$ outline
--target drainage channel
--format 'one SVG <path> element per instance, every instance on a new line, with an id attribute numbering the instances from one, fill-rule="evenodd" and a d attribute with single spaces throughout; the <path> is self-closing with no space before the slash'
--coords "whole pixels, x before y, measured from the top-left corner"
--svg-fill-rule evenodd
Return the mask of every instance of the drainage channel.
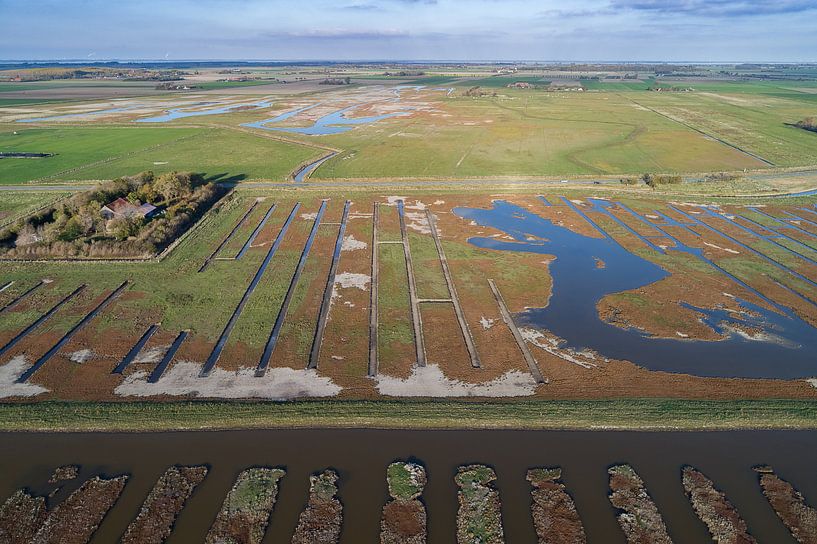
<path id="1" fill-rule="evenodd" d="M 257 199 L 245 213 L 229 233 L 215 249 L 206 259 L 198 271 L 200 273 L 207 269 L 212 261 L 233 237 L 246 221 L 250 215 L 258 205 L 259 201 Z"/>
<path id="2" fill-rule="evenodd" d="M 293 181 L 297 183 L 301 183 L 305 181 L 325 162 L 334 157 L 339 153 L 333 152 L 311 163 L 305 165 L 301 168 L 297 170 L 293 177 Z"/>
<path id="3" fill-rule="evenodd" d="M 66 303 L 77 295 L 87 287 L 87 284 L 83 284 L 65 297 L 34 322 L 19 333 L 0 349 L 0 357 L 4 354 L 21 340 L 38 327 L 49 318 Z"/>
<path id="4" fill-rule="evenodd" d="M 646 238 L 618 217 L 611 213 L 607 206 L 610 205 L 607 201 L 599 201 L 590 199 L 594 207 L 594 210 L 601 210 L 601 213 L 612 220 L 621 227 L 644 243 L 651 249 L 659 253 L 666 253 L 663 249 L 655 245 L 653 242 Z"/>
<path id="5" fill-rule="evenodd" d="M 1 308 L 0 309 L 0 314 L 11 308 L 15 306 L 47 282 L 42 280 L 33 286 Z M 12 282 L 6 285 L 11 285 Z"/>
<path id="6" fill-rule="evenodd" d="M 427 209 L 426 214 L 429 226 L 431 231 L 445 279 L 458 322 L 470 359 L 472 367 L 477 368 L 482 367 L 472 334 L 459 301 L 458 295 L 439 234 L 433 213 Z"/>
<path id="7" fill-rule="evenodd" d="M 126 280 L 107 296 L 90 312 L 78 323 L 71 329 L 50 349 L 27 370 L 18 378 L 17 383 L 25 383 L 32 376 L 78 332 L 103 310 L 127 288 L 130 282 Z"/>
<path id="8" fill-rule="evenodd" d="M 346 228 L 351 201 L 346 200 L 344 206 L 329 273 L 322 300 L 319 315 L 318 323 L 313 341 L 307 368 L 314 369 L 318 367 L 323 336 L 331 304 L 331 298 L 334 291 L 335 281 L 345 232 Z"/>
<path id="9" fill-rule="evenodd" d="M 239 317 L 251 295 L 257 286 L 267 267 L 271 261 L 282 241 L 301 204 L 298 202 L 293 207 L 287 219 L 281 228 L 275 240 L 253 278 L 221 334 L 218 341 L 212 351 L 200 373 L 200 377 L 205 377 L 209 376 L 216 364 Z"/>
<path id="10" fill-rule="evenodd" d="M 148 383 L 157 383 L 164 373 L 172 361 L 176 353 L 190 332 L 185 330 L 180 332 L 162 359 L 152 372 L 148 379 Z"/>
<path id="11" fill-rule="evenodd" d="M 575 205 L 568 199 L 563 196 L 561 198 L 564 203 L 575 212 L 579 215 L 586 221 L 596 230 L 606 238 L 611 241 L 613 241 L 612 236 L 603 229 L 596 224 L 585 212 L 580 209 Z"/>
<path id="12" fill-rule="evenodd" d="M 325 211 L 327 200 L 323 200 L 317 213 L 310 233 L 304 248 L 284 299 L 281 306 L 270 336 L 266 344 L 265 349 L 260 360 L 255 373 L 256 377 L 263 377 L 269 365 L 270 360 L 276 346 L 279 335 L 289 306 L 293 297 L 294 292 L 317 233 L 319 225 Z"/>
<path id="13" fill-rule="evenodd" d="M 797 278 L 802 280 L 811 285 L 817 287 L 816 283 L 799 273 L 789 268 L 778 261 L 759 251 L 739 241 L 733 237 L 706 223 L 685 213 L 671 205 L 670 208 L 680 215 L 696 224 L 701 226 L 706 229 L 729 240 L 773 265 Z"/>
<path id="14" fill-rule="evenodd" d="M 379 203 L 374 201 L 373 206 L 372 252 L 371 261 L 371 275 L 370 306 L 369 310 L 370 314 L 369 327 L 369 355 L 367 376 L 373 377 L 377 375 L 378 367 L 378 280 L 379 275 L 378 252 L 378 245 L 379 243 L 377 230 L 379 221 Z"/>
<path id="15" fill-rule="evenodd" d="M 426 367 L 426 358 L 422 326 L 422 318 L 420 312 L 409 241 L 406 226 L 403 200 L 397 200 L 402 243 L 404 251 L 405 263 L 407 272 L 411 314 L 417 363 L 419 367 Z"/>
<path id="16" fill-rule="evenodd" d="M 248 251 L 255 239 L 258 235 L 276 208 L 276 204 L 273 204 L 266 213 L 265 215 L 254 230 L 244 245 L 239 251 L 237 255 L 235 256 L 235 260 L 241 259 L 246 252 Z"/>
<path id="17" fill-rule="evenodd" d="M 142 336 L 112 372 L 112 374 L 122 374 L 125 369 L 129 366 L 154 334 L 159 328 L 160 324 L 157 323 L 150 326 Z"/>
<path id="18" fill-rule="evenodd" d="M 508 326 L 528 366 L 530 371 L 537 383 L 547 383 L 539 368 L 535 359 L 528 348 L 523 337 L 518 329 L 508 308 L 500 292 L 493 279 L 488 279 L 489 285 L 495 297 L 504 321 Z"/>
<path id="19" fill-rule="evenodd" d="M 683 252 L 692 255 L 701 261 L 707 264 L 728 278 L 777 310 L 782 314 L 788 315 L 789 311 L 785 308 L 764 295 L 733 274 L 729 272 L 713 261 L 704 256 L 702 249 L 688 246 L 656 224 L 652 225 L 675 245 L 673 250 Z M 671 221 L 667 226 L 676 226 L 682 228 L 695 238 L 701 240 L 702 236 L 688 227 L 687 225 L 676 222 L 667 216 L 656 211 L 655 213 L 662 216 Z M 794 293 L 808 302 L 811 302 L 795 292 Z M 640 217 L 635 211 L 629 212 Z M 683 212 L 676 210 L 679 214 L 684 215 Z"/>
<path id="20" fill-rule="evenodd" d="M 744 216 L 736 216 L 750 224 L 756 229 L 766 230 L 775 234 L 772 235 L 764 235 L 753 229 L 748 228 L 729 218 L 724 215 L 715 213 L 707 209 L 707 214 L 712 217 L 719 218 L 740 229 L 753 237 L 767 242 L 772 244 L 788 253 L 792 254 L 813 265 L 817 265 L 814 260 L 782 244 L 775 240 L 776 238 L 787 240 L 813 251 L 813 248 L 810 248 L 797 240 L 791 238 L 780 232 L 773 227 L 768 227 L 760 224 Z"/>

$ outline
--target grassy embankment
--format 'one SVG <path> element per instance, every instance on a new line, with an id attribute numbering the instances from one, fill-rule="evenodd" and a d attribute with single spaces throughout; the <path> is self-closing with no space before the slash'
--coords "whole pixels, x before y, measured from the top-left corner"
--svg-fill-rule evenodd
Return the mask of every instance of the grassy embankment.
<path id="1" fill-rule="evenodd" d="M 438 401 L 309 401 L 282 403 L 268 402 L 216 402 L 194 401 L 175 403 L 84 403 L 50 402 L 0 405 L 0 431 L 159 431 L 182 430 L 327 427 L 423 429 L 473 429 L 486 428 L 511 429 L 717 430 L 732 429 L 817 429 L 817 402 L 785 400 L 751 401 L 704 401 L 631 399 L 596 401 L 546 401 L 496 402 Z"/>

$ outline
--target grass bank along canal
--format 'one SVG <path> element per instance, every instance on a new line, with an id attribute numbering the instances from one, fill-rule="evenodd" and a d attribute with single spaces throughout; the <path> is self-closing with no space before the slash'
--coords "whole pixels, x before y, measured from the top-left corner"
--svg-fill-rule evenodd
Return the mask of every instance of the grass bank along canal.
<path id="1" fill-rule="evenodd" d="M 422 496 L 428 512 L 428 543 L 454 543 L 456 534 L 457 490 L 454 478 L 459 466 L 482 462 L 496 471 L 504 533 L 508 543 L 536 542 L 531 512 L 531 487 L 525 476 L 528 469 L 542 466 L 561 467 L 561 480 L 572 497 L 590 543 L 620 543 L 625 541 L 609 499 L 609 466 L 627 463 L 638 473 L 676 543 L 711 541 L 706 527 L 697 517 L 682 486 L 682 468 L 689 464 L 702 472 L 727 496 L 758 542 L 795 542 L 764 497 L 753 465 L 767 465 L 801 492 L 809 505 L 817 505 L 817 477 L 813 452 L 817 450 L 817 431 L 745 431 L 700 433 L 492 431 L 400 431 L 307 429 L 303 430 L 152 433 L 138 434 L 55 434 L 9 433 L 0 435 L 0 501 L 5 501 L 17 489 L 27 487 L 33 494 L 47 492 L 46 482 L 56 467 L 75 463 L 83 468 L 74 486 L 95 475 L 131 475 L 121 496 L 94 536 L 93 543 L 117 542 L 137 514 L 157 479 L 172 465 L 207 465 L 211 469 L 180 513 L 169 544 L 203 542 L 238 474 L 249 467 L 264 466 L 286 469 L 264 542 L 289 542 L 308 497 L 310 475 L 330 468 L 338 472 L 338 497 L 343 506 L 342 543 L 366 543 L 379 541 L 381 511 L 389 497 L 385 472 L 390 462 L 409 458 L 424 465 L 429 479 Z"/>

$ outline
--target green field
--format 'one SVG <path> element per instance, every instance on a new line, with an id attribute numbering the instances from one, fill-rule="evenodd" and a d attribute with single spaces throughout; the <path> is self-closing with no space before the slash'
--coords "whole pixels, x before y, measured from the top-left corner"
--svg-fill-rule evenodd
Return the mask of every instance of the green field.
<path id="1" fill-rule="evenodd" d="M 192 83 L 196 88 L 198 90 L 219 90 L 224 89 L 228 90 L 232 88 L 248 87 L 262 85 L 276 84 L 278 82 L 271 80 L 251 80 L 249 81 L 218 81 L 198 82 Z"/>
<path id="2" fill-rule="evenodd" d="M 239 179 L 263 179 L 284 182 L 297 165 L 322 153 L 314 149 L 228 129 L 208 129 L 191 138 L 174 142 L 159 148 L 134 153 L 120 159 L 75 172 L 70 179 L 107 179 L 121 175 L 133 174 L 146 170 L 152 170 L 157 173 L 174 170 L 203 172 L 210 176 Z"/>
<path id="3" fill-rule="evenodd" d="M 458 401 L 304 401 L 284 403 L 264 402 L 88 403 L 46 402 L 31 404 L 0 404 L 0 431 L 155 431 L 217 429 L 331 428 L 470 429 L 579 429 L 666 430 L 781 429 L 814 429 L 817 425 L 817 402 L 776 400 L 762 401 L 699 401 L 647 399 L 601 401 L 473 402 Z"/>
<path id="4" fill-rule="evenodd" d="M 647 171 L 680 172 L 753 169 L 765 166 L 761 162 L 634 103 L 630 96 L 613 93 L 545 93 L 505 89 L 502 97 L 477 99 L 458 97 L 445 100 L 443 105 L 450 118 L 397 118 L 341 134 L 319 138 L 325 143 L 345 151 L 323 165 L 312 178 L 492 177 L 638 173 Z M 794 149 L 801 164 L 811 164 L 813 151 L 804 143 Z M 780 130 L 791 133 L 795 143 L 807 142 L 811 135 L 801 135 L 785 126 Z"/>
<path id="5" fill-rule="evenodd" d="M 46 192 L 23 191 L 19 192 L 4 192 L 0 198 L 0 225 L 5 224 L 17 218 L 25 215 L 33 210 L 62 198 L 68 194 L 63 192 Z"/>
<path id="6" fill-rule="evenodd" d="M 646 91 L 651 86 L 655 84 L 655 80 L 651 78 L 647 80 L 630 80 L 608 81 L 585 79 L 580 80 L 583 87 L 590 91 Z"/>
<path id="7" fill-rule="evenodd" d="M 0 128 L 0 149 L 5 151 L 53 153 L 55 156 L 39 159 L 5 159 L 0 162 L 0 184 L 19 184 L 43 178 L 60 179 L 88 179 L 68 171 L 117 158 L 156 146 L 161 146 L 200 133 L 199 129 L 179 128 L 106 127 L 102 126 L 97 128 L 76 128 L 72 127 L 58 128 Z"/>
<path id="8" fill-rule="evenodd" d="M 7 159 L 0 161 L 0 184 L 17 184 L 41 179 L 45 181 L 72 180 L 101 180 L 151 170 L 158 173 L 173 170 L 195 171 L 224 178 L 285 180 L 296 165 L 318 154 L 314 149 L 225 129 L 154 127 L 120 127 L 100 126 L 95 128 L 77 127 L 18 129 L 16 135 L 9 129 L 0 129 L 0 149 L 7 151 L 48 152 L 56 156 L 39 159 Z"/>
<path id="9" fill-rule="evenodd" d="M 544 79 L 539 76 L 527 76 L 522 75 L 518 76 L 494 76 L 478 79 L 466 79 L 458 84 L 470 87 L 476 86 L 490 88 L 504 88 L 513 83 L 520 82 L 528 83 L 535 85 L 545 86 L 549 84 L 549 80 Z"/>
<path id="10" fill-rule="evenodd" d="M 590 92 L 552 92 L 504 88 L 515 81 L 546 82 L 536 75 L 500 76 L 460 79 L 452 95 L 426 89 L 409 98 L 425 105 L 414 115 L 389 119 L 331 136 L 278 135 L 284 138 L 329 146 L 342 151 L 312 174 L 312 180 L 367 179 L 493 179 L 595 175 L 635 175 L 645 172 L 678 173 L 754 170 L 771 167 L 808 167 L 817 164 L 817 135 L 794 127 L 793 123 L 814 114 L 817 81 L 673 81 L 669 79 L 638 81 L 584 80 Z M 82 128 L 63 124 L 52 129 L 0 124 L 0 149 L 15 151 L 42 151 L 58 153 L 49 159 L 0 163 L 0 183 L 11 184 L 33 181 L 67 181 L 103 179 L 145 170 L 196 170 L 233 179 L 284 181 L 295 167 L 317 154 L 314 149 L 237 131 L 240 124 L 264 118 L 270 113 L 247 110 L 148 127 L 82 123 Z M 267 81 L 203 83 L 228 95 L 230 87 L 259 86 Z M 452 83 L 453 76 L 413 77 L 412 82 L 430 87 Z M 692 86 L 693 92 L 650 92 L 645 89 L 657 80 L 663 85 Z M 48 87 L 93 85 L 94 81 L 52 81 L 18 85 Z M 497 96 L 476 98 L 463 95 L 473 85 L 497 90 Z M 334 100 L 350 90 L 332 89 L 320 93 Z M 14 83 L 1 83 L 0 90 L 16 88 Z M 130 82 L 100 82 L 124 85 Z M 219 94 L 207 100 L 220 101 Z M 349 104 L 347 97 L 338 108 Z M 308 122 L 298 117 L 295 124 Z"/>

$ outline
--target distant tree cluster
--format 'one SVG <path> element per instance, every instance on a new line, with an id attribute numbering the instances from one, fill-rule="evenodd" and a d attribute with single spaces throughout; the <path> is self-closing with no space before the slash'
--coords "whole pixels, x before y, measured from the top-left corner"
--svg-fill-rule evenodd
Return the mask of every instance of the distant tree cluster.
<path id="1" fill-rule="evenodd" d="M 648 87 L 648 91 L 659 92 L 690 92 L 694 91 L 694 88 L 690 87 L 672 86 L 655 85 Z"/>
<path id="2" fill-rule="evenodd" d="M 424 71 L 408 71 L 402 70 L 404 71 L 392 72 L 387 71 L 382 75 L 386 76 L 401 77 L 414 77 L 426 75 Z"/>
<path id="3" fill-rule="evenodd" d="M 74 195 L 50 208 L 29 216 L 0 232 L 0 254 L 6 258 L 103 258 L 144 257 L 158 253 L 186 230 L 223 195 L 224 189 L 197 174 L 172 172 L 156 176 L 151 172 L 144 172 L 135 176 L 123 177 L 101 184 L 94 189 Z M 125 199 L 134 209 L 143 204 L 155 205 L 157 213 L 146 216 L 139 213 L 123 214 L 105 214 L 102 209 L 118 199 Z"/>
<path id="4" fill-rule="evenodd" d="M 497 95 L 496 91 L 489 91 L 483 90 L 480 86 L 476 86 L 468 89 L 469 90 L 464 91 L 463 96 L 480 98 L 485 96 L 496 97 Z"/>
<path id="5" fill-rule="evenodd" d="M 799 128 L 815 132 L 817 132 L 817 117 L 810 116 L 794 124 Z"/>
<path id="6" fill-rule="evenodd" d="M 620 183 L 626 185 L 637 185 L 638 183 L 642 183 L 654 189 L 659 185 L 668 184 L 678 184 L 683 181 L 682 177 L 678 175 L 658 175 L 650 173 L 645 173 L 638 177 L 630 177 L 620 178 Z"/>
<path id="7" fill-rule="evenodd" d="M 329 78 L 325 79 L 318 84 L 322 85 L 347 85 L 351 84 L 351 77 L 345 77 L 343 78 Z"/>
<path id="8" fill-rule="evenodd" d="M 708 174 L 704 177 L 704 181 L 711 182 L 723 182 L 734 181 L 742 178 L 742 176 L 733 173 L 723 172 L 719 172 L 717 173 Z"/>

